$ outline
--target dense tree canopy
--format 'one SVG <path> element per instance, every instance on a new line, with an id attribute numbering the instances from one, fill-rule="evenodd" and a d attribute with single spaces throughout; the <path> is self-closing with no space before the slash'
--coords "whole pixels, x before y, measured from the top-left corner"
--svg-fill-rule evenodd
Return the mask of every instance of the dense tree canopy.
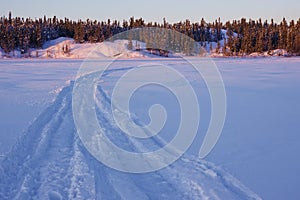
<path id="1" fill-rule="evenodd" d="M 210 42 L 217 42 L 217 51 L 221 51 L 219 40 L 224 40 L 225 45 L 222 49 L 222 52 L 227 55 L 234 55 L 249 54 L 253 52 L 258 52 L 269 51 L 280 48 L 285 49 L 290 53 L 300 54 L 300 19 L 296 22 L 293 20 L 288 23 L 285 18 L 277 25 L 272 19 L 271 22 L 259 20 L 247 20 L 243 18 L 239 20 L 229 21 L 224 24 L 221 22 L 220 18 L 212 23 L 209 23 L 202 19 L 198 22 L 193 23 L 188 20 L 172 24 L 163 19 L 163 23 L 151 22 L 145 23 L 142 18 L 136 19 L 132 17 L 127 21 L 125 20 L 121 23 L 115 20 L 99 21 L 93 21 L 88 19 L 85 21 L 80 20 L 74 21 L 67 19 L 58 19 L 57 17 L 49 18 L 45 16 L 39 19 L 23 18 L 17 17 L 13 18 L 10 12 L 9 17 L 0 17 L 0 46 L 6 54 L 16 49 L 21 51 L 21 53 L 25 53 L 31 48 L 41 48 L 44 42 L 61 37 L 68 37 L 73 38 L 78 43 L 90 42 L 91 43 L 101 42 L 110 37 L 116 34 L 133 28 L 142 27 L 161 27 L 178 31 L 192 38 L 203 46 L 209 45 L 212 49 Z M 225 35 L 223 30 L 227 30 Z M 132 42 L 130 46 L 132 49 Z"/>

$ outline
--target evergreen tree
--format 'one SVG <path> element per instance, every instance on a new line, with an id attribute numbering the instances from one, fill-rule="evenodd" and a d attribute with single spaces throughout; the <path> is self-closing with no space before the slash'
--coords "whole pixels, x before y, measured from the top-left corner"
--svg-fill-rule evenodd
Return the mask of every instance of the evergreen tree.
<path id="1" fill-rule="evenodd" d="M 227 45 L 226 38 L 224 38 L 224 44 L 222 48 L 222 53 L 227 56 Z"/>
<path id="2" fill-rule="evenodd" d="M 220 50 L 221 46 L 220 41 L 217 42 L 216 53 L 220 53 Z"/>
<path id="3" fill-rule="evenodd" d="M 130 30 L 128 37 L 128 44 L 127 48 L 130 50 L 133 50 L 133 46 L 132 37 L 132 33 Z"/>
<path id="4" fill-rule="evenodd" d="M 125 20 L 121 23 L 115 20 L 99 21 L 88 20 L 84 21 L 78 20 L 77 22 L 64 18 L 63 20 L 56 17 L 50 18 L 45 17 L 33 20 L 29 18 L 12 17 L 12 13 L 8 12 L 8 17 L 0 17 L 0 46 L 7 55 L 12 51 L 16 49 L 27 55 L 29 48 L 41 48 L 44 42 L 61 37 L 71 37 L 78 43 L 88 42 L 92 43 L 97 42 L 101 42 L 111 37 L 111 36 L 130 29 L 140 27 L 161 27 L 174 30 L 184 34 L 198 42 L 204 47 L 208 42 L 212 50 L 212 42 L 218 42 L 217 51 L 220 51 L 221 47 L 219 41 L 223 39 L 222 29 L 227 29 L 227 38 L 225 43 L 227 48 L 223 47 L 222 51 L 227 50 L 230 55 L 237 54 L 249 54 L 256 51 L 261 52 L 266 51 L 270 52 L 275 49 L 280 48 L 286 49 L 290 53 L 298 53 L 299 44 L 300 18 L 296 24 L 293 20 L 288 24 L 285 18 L 277 25 L 272 18 L 270 24 L 266 20 L 263 24 L 261 18 L 257 21 L 251 20 L 247 21 L 244 18 L 223 24 L 219 18 L 212 23 L 208 23 L 202 18 L 200 22 L 194 23 L 187 19 L 183 22 L 169 24 L 164 17 L 162 24 L 150 22 L 146 24 L 142 18 L 136 19 L 132 16 L 129 20 Z M 132 35 L 128 42 L 129 48 L 133 47 L 132 42 L 132 38 L 137 39 L 146 43 L 146 47 L 160 47 L 168 49 L 175 49 L 176 52 L 181 52 L 192 53 L 193 47 L 187 42 L 176 35 L 168 34 L 161 38 L 152 38 L 154 37 L 140 31 L 139 35 Z M 157 40 L 161 43 L 152 43 Z"/>
<path id="5" fill-rule="evenodd" d="M 298 55 L 300 55 L 300 34 L 298 34 L 295 38 L 295 45 L 294 52 Z"/>

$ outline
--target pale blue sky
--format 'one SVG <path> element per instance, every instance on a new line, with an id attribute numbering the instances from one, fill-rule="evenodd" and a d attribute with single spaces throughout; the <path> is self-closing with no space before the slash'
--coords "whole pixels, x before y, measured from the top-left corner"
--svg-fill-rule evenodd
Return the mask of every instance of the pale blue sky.
<path id="1" fill-rule="evenodd" d="M 175 22 L 189 18 L 192 22 L 199 21 L 203 16 L 208 21 L 212 21 L 220 16 L 222 21 L 237 19 L 244 17 L 254 19 L 262 18 L 263 19 L 269 19 L 274 18 L 275 21 L 280 21 L 284 16 L 288 20 L 293 19 L 297 20 L 300 16 L 300 0 L 250 0 L 246 1 L 232 0 L 221 1 L 211 0 L 172 0 L 149 0 L 145 1 L 137 0 L 120 1 L 112 0 L 46 0 L 28 0 L 24 1 L 20 0 L 0 0 L 0 12 L 1 16 L 8 15 L 8 11 L 12 11 L 13 16 L 29 17 L 33 18 L 46 16 L 51 17 L 55 15 L 60 18 L 67 17 L 74 20 L 81 19 L 90 19 L 105 20 L 109 18 L 119 20 L 128 19 L 132 16 L 138 17 L 142 17 L 147 21 L 153 21 L 162 22 L 162 18 L 166 17 L 167 21 L 171 22 Z"/>

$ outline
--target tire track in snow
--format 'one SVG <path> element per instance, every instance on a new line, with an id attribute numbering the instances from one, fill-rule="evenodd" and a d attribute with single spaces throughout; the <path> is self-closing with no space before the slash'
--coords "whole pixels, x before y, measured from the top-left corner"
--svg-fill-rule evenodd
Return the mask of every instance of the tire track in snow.
<path id="1" fill-rule="evenodd" d="M 71 96 L 72 86 L 68 86 L 61 91 L 53 104 L 48 107 L 33 123 L 6 157 L 1 164 L 2 168 L 0 176 L 0 199 L 68 199 L 71 197 L 81 197 L 81 199 L 86 199 L 93 196 L 94 180 L 90 180 L 92 176 L 88 167 L 83 160 L 84 158 L 78 148 L 79 139 L 77 135 L 73 121 L 71 109 Z M 87 179 L 89 184 L 85 183 Z"/>
<path id="2" fill-rule="evenodd" d="M 166 193 L 167 197 L 171 197 L 172 194 L 177 193 L 172 199 L 222 199 L 225 197 L 229 199 L 259 199 L 261 198 L 251 191 L 229 174 L 210 163 L 190 156 L 185 155 L 170 166 L 162 170 L 148 174 L 150 176 L 136 175 L 131 175 L 131 178 L 136 185 L 146 185 L 140 180 L 145 180 L 150 177 L 149 183 L 167 183 L 160 194 L 164 196 L 164 191 L 168 191 L 169 187 L 173 189 L 171 191 Z M 104 90 L 100 86 L 98 87 L 99 101 L 96 100 L 96 104 L 101 114 L 100 121 L 106 123 L 101 123 L 109 133 L 106 135 L 116 144 L 122 144 L 124 147 L 124 138 L 110 137 L 111 132 L 117 132 L 119 131 L 115 122 L 109 111 L 111 107 L 110 103 L 110 99 Z M 131 148 L 143 152 L 151 151 L 151 149 L 156 149 L 161 148 L 165 142 L 160 138 L 151 137 L 146 145 L 135 138 L 129 137 L 125 143 L 130 144 Z M 144 188 L 144 192 L 152 195 L 160 192 L 148 190 L 150 189 Z M 200 168 L 195 168 L 194 164 L 198 163 L 200 163 Z M 154 187 L 157 189 L 162 188 L 161 187 Z M 122 142 L 115 141 L 120 139 Z M 110 73 L 114 72 L 112 69 Z"/>
<path id="3" fill-rule="evenodd" d="M 128 175 L 127 173 L 118 172 L 109 168 L 105 167 L 107 170 L 107 174 L 114 180 L 127 180 L 127 185 L 121 188 L 121 190 L 117 191 L 120 195 L 128 195 L 128 192 L 123 188 L 137 188 L 132 191 L 130 195 L 136 194 L 141 192 L 152 198 L 149 199 L 158 199 L 170 197 L 168 198 L 172 199 L 188 199 L 188 195 L 184 195 L 183 193 L 178 193 L 181 189 L 177 187 L 171 182 L 166 181 L 162 175 L 157 172 L 151 173 L 147 173 L 146 175 L 138 174 L 132 174 Z M 117 145 L 124 147 L 130 151 L 144 151 L 146 150 L 141 148 L 142 144 L 139 144 L 135 141 L 126 137 L 125 138 L 123 133 L 119 130 L 110 112 L 109 113 L 110 105 L 110 99 L 102 89 L 98 87 L 98 93 L 100 100 L 96 100 L 96 104 L 100 111 L 97 112 L 99 113 L 98 117 L 101 122 L 101 124 L 106 131 L 106 135 L 113 142 Z M 176 192 L 175 197 L 172 198 L 172 195 Z M 154 143 L 154 140 L 149 142 Z M 148 187 L 149 184 L 152 187 Z M 114 184 L 117 185 L 116 181 Z M 142 199 L 147 199 L 146 197 Z M 120 163 L 121 165 L 124 163 Z"/>
<path id="4" fill-rule="evenodd" d="M 29 174 L 32 173 L 32 165 L 34 162 L 36 156 L 37 158 L 41 156 L 37 150 L 41 145 L 39 144 L 44 142 L 43 139 L 47 136 L 48 132 L 43 132 L 48 125 L 50 124 L 54 117 L 60 113 L 62 103 L 66 95 L 69 88 L 65 88 L 58 96 L 54 103 L 51 105 L 44 111 L 41 114 L 32 124 L 28 129 L 18 141 L 16 145 L 15 144 L 10 153 L 6 156 L 2 162 L 3 173 L 1 175 L 1 184 L 0 195 L 5 199 L 12 199 L 16 194 L 27 188 L 22 188 L 28 180 L 30 176 Z M 35 161 L 38 162 L 38 160 Z"/>
<path id="5" fill-rule="evenodd" d="M 170 166 L 162 170 L 144 175 L 130 175 L 133 184 L 141 186 L 149 184 L 156 184 L 160 185 L 155 187 L 152 190 L 146 187 L 141 190 L 152 197 L 158 194 L 154 199 L 164 198 L 177 199 L 222 199 L 226 197 L 229 199 L 261 199 L 256 194 L 252 192 L 224 171 L 220 172 L 217 168 L 207 162 L 184 155 L 182 158 Z M 115 122 L 109 111 L 111 102 L 108 96 L 102 88 L 98 86 L 98 95 L 99 101 L 96 100 L 96 104 L 100 114 L 99 119 L 101 121 L 101 125 L 107 130 L 107 136 L 116 144 L 122 144 L 120 145 L 128 144 L 134 152 L 137 150 L 141 152 L 149 151 L 149 146 L 152 150 L 154 146 L 158 146 L 155 149 L 163 147 L 164 141 L 159 141 L 156 139 L 151 138 L 149 142 L 146 145 L 141 143 L 136 139 L 130 138 L 110 137 L 109 135 L 119 131 Z M 201 163 L 202 168 L 195 168 L 194 163 Z M 110 176 L 118 176 L 116 172 L 110 170 Z M 120 180 L 125 178 L 120 176 Z"/>
<path id="6" fill-rule="evenodd" d="M 48 107 L 33 123 L 8 155 L 2 161 L 0 167 L 0 199 L 126 199 L 250 199 L 261 199 L 226 172 L 205 161 L 185 155 L 171 165 L 159 171 L 143 174 L 133 174 L 123 173 L 107 167 L 98 161 L 85 149 L 76 133 L 71 107 L 72 102 L 71 98 L 73 83 L 61 91 L 53 104 Z M 124 137 L 116 125 L 110 112 L 110 100 L 102 88 L 98 87 L 100 101 L 96 101 L 98 119 L 105 128 L 109 137 L 116 145 L 120 145 L 131 151 L 145 151 L 163 146 L 163 141 L 149 139 L 148 143 L 142 143 L 135 139 Z M 115 71 L 110 70 L 106 75 Z"/>

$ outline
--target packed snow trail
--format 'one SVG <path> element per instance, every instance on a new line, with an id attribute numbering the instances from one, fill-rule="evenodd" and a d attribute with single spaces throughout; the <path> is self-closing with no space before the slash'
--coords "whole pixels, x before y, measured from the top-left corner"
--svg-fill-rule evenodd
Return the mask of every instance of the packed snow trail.
<path id="1" fill-rule="evenodd" d="M 0 199 L 261 199 L 257 195 L 249 190 L 233 177 L 221 169 L 208 162 L 187 155 L 183 156 L 173 164 L 161 170 L 143 174 L 133 174 L 120 172 L 105 166 L 94 158 L 83 146 L 76 132 L 72 112 L 72 93 L 73 83 L 61 91 L 56 99 L 31 125 L 11 151 L 1 162 L 0 169 Z M 145 144 L 122 136 L 108 109 L 110 108 L 110 101 L 104 90 L 99 85 L 96 100 L 98 118 L 105 127 L 111 140 L 115 143 L 125 145 L 127 149 L 143 151 L 162 144 L 152 139 Z"/>

